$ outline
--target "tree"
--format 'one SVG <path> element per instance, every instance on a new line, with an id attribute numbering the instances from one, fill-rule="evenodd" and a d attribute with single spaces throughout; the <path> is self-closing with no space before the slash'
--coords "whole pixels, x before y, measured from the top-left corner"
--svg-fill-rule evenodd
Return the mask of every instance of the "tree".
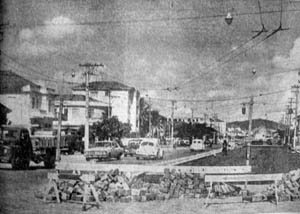
<path id="1" fill-rule="evenodd" d="M 163 124 L 164 127 L 166 127 L 166 118 L 159 114 L 159 111 L 156 110 L 151 110 L 150 106 L 145 100 L 146 99 L 142 98 L 140 100 L 140 132 L 141 136 L 144 136 L 148 134 L 149 132 L 149 119 L 150 113 L 149 115 L 150 109 L 151 111 L 151 125 L 153 130 L 159 130 L 159 125 L 162 124 Z M 152 133 L 155 134 L 157 137 L 157 133 Z"/>
<path id="2" fill-rule="evenodd" d="M 207 127 L 206 124 L 195 124 L 189 123 L 182 122 L 178 123 L 175 123 L 174 130 L 175 134 L 176 132 L 176 137 L 183 138 L 195 138 L 202 139 L 203 137 L 203 136 L 207 135 L 211 138 L 213 137 L 213 133 L 217 131 L 216 130 L 210 127 Z"/>
<path id="3" fill-rule="evenodd" d="M 101 122 L 94 123 L 91 128 L 92 130 L 98 138 L 98 139 L 103 140 L 111 139 L 113 138 L 117 138 L 119 139 L 130 134 L 131 127 L 129 123 L 124 123 L 120 122 L 116 116 L 114 116 L 110 118 L 106 118 Z"/>

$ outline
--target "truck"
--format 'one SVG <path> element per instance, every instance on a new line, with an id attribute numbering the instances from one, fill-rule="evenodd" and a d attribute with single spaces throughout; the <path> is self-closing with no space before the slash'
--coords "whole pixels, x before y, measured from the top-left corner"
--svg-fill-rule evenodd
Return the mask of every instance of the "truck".
<path id="1" fill-rule="evenodd" d="M 52 137 L 48 136 L 31 136 L 29 129 L 23 126 L 2 126 L 0 136 L 0 162 L 5 163 L 11 163 L 13 169 L 28 169 L 31 160 L 36 163 L 44 162 L 44 166 L 47 168 L 52 168 L 55 166 L 56 150 L 56 139 L 53 135 Z"/>

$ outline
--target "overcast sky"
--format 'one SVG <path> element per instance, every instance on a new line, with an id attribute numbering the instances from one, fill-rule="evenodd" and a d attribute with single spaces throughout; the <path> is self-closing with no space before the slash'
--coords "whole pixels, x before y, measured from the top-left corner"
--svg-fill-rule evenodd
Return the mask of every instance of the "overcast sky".
<path id="1" fill-rule="evenodd" d="M 290 30 L 280 31 L 265 41 L 261 41 L 280 25 L 280 0 L 260 0 L 263 13 L 262 17 L 263 23 L 268 31 L 251 40 L 261 26 L 257 0 L 187 0 L 183 1 L 173 0 L 6 0 L 4 4 L 4 22 L 10 22 L 10 27 L 6 28 L 3 46 L 2 68 L 10 69 L 34 81 L 41 79 L 53 86 L 62 82 L 63 76 L 65 81 L 79 83 L 83 81 L 78 64 L 88 62 L 104 63 L 105 68 L 98 71 L 99 75 L 92 80 L 115 80 L 137 88 L 144 95 L 148 94 L 151 98 L 152 106 L 166 116 L 170 116 L 171 102 L 159 99 L 196 100 L 203 102 L 176 102 L 175 116 L 191 116 L 192 108 L 194 109 L 194 116 L 201 116 L 205 113 L 217 113 L 220 118 L 226 120 L 243 120 L 248 118 L 241 113 L 242 102 L 248 102 L 250 98 L 219 101 L 226 99 L 246 97 L 262 94 L 263 96 L 255 97 L 254 118 L 280 119 L 284 113 L 288 99 L 292 95 L 289 89 L 297 82 L 300 65 L 300 1 L 283 1 L 282 27 Z M 233 14 L 233 23 L 227 26 L 224 19 L 228 12 Z M 73 80 L 70 76 L 73 70 L 77 75 Z M 65 89 L 72 85 L 64 84 Z M 254 68 L 257 74 L 251 73 Z M 167 88 L 178 90 L 163 90 Z"/>

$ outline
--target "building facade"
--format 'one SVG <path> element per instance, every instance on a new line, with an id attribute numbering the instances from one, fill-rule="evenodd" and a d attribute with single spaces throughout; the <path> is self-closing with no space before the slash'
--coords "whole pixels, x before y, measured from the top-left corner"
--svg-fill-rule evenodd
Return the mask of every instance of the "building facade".
<path id="1" fill-rule="evenodd" d="M 139 102 L 140 96 L 139 91 L 132 87 L 127 86 L 121 83 L 113 81 L 96 81 L 89 83 L 89 93 L 90 97 L 99 102 L 101 102 L 108 107 L 108 117 L 114 116 L 118 117 L 119 120 L 124 123 L 129 123 L 131 126 L 131 132 L 138 132 L 139 128 Z M 82 84 L 73 88 L 72 93 L 76 95 L 85 95 L 85 84 Z"/>
<path id="2" fill-rule="evenodd" d="M 32 82 L 13 72 L 5 70 L 6 71 L 0 71 L 0 100 L 2 104 L 8 107 L 12 111 L 7 114 L 7 119 L 10 124 L 23 125 L 32 126 L 32 120 L 35 118 L 54 118 L 54 111 L 53 104 L 55 95 L 53 89 L 45 88 Z"/>
<path id="3" fill-rule="evenodd" d="M 81 126 L 85 124 L 85 97 L 84 95 L 72 95 L 67 95 L 57 96 L 54 103 L 55 109 L 55 115 L 56 119 L 53 123 L 53 128 L 57 130 L 58 124 L 58 118 L 60 102 L 60 97 L 62 101 L 62 129 L 77 129 Z M 92 124 L 96 122 L 101 122 L 107 113 L 107 106 L 100 102 L 90 97 L 89 106 L 89 123 Z"/>

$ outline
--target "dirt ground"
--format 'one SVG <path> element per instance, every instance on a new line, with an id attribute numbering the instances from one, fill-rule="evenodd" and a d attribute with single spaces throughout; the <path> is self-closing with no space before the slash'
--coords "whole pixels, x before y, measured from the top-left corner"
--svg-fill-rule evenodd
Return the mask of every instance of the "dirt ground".
<path id="1" fill-rule="evenodd" d="M 266 202 L 262 203 L 230 203 L 224 204 L 224 201 L 219 201 L 220 204 L 213 204 L 207 207 L 206 209 L 202 208 L 204 203 L 204 199 L 172 199 L 167 201 L 136 202 L 126 203 L 110 203 L 106 202 L 101 204 L 101 207 L 98 211 L 94 206 L 85 213 L 102 213 L 113 214 L 118 213 L 127 214 L 135 214 L 148 213 L 150 214 L 165 213 L 171 214 L 182 213 L 190 214 L 188 213 L 269 213 L 292 212 L 300 212 L 300 201 L 290 202 L 280 202 L 277 206 L 271 203 Z M 31 213 L 29 214 L 38 213 L 82 213 L 80 204 L 60 203 L 62 204 L 50 203 L 45 203 L 34 196 L 35 192 L 44 188 L 47 183 L 47 179 L 46 178 L 48 170 L 37 168 L 32 168 L 30 171 L 26 171 L 0 170 L 0 213 L 17 213 Z"/>

